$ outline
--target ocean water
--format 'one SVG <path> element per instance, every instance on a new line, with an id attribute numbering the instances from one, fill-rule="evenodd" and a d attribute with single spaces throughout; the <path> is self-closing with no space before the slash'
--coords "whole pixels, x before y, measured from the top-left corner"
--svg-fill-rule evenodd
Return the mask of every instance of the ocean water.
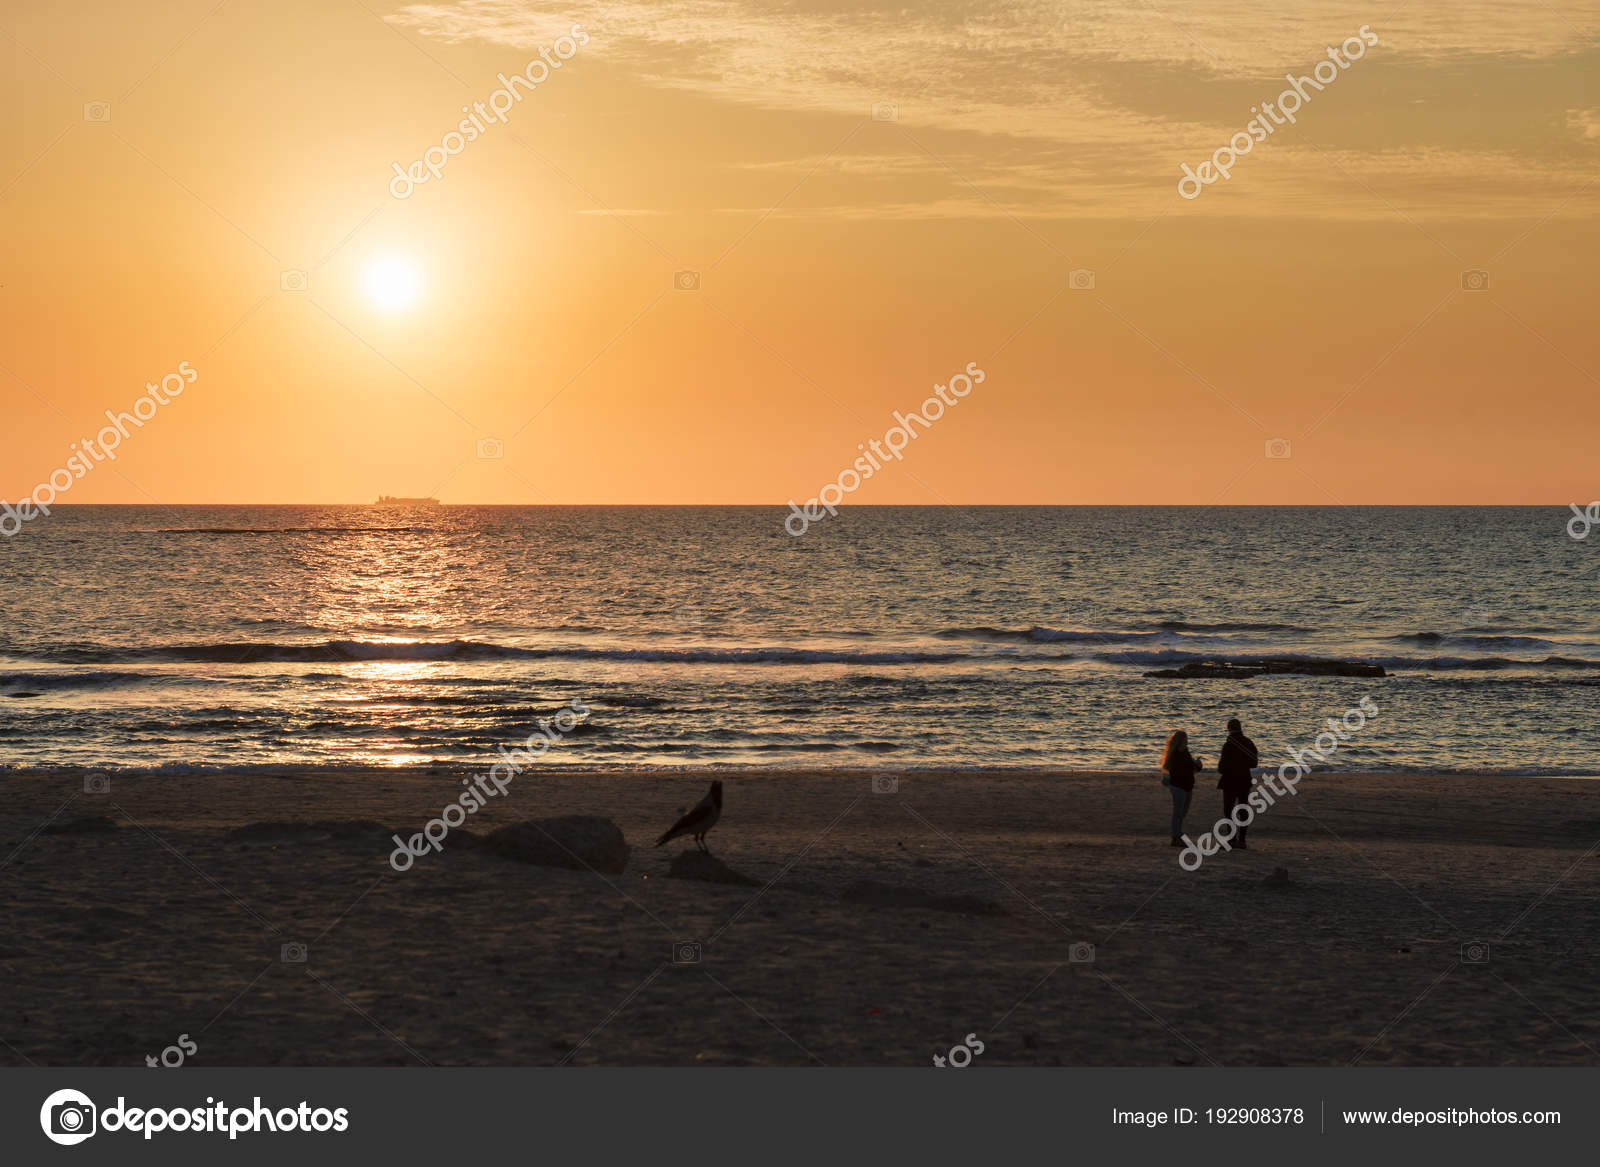
<path id="1" fill-rule="evenodd" d="M 1201 757 L 1214 760 L 1227 717 L 1238 715 L 1273 763 L 1366 697 L 1380 710 L 1328 758 L 1326 769 L 1600 774 L 1600 537 L 1572 540 L 1563 508 L 852 508 L 791 538 L 779 508 L 71 507 L 0 543 L 0 765 L 114 768 L 477 765 L 576 698 L 592 712 L 546 759 L 552 764 L 584 766 L 1155 768 L 1165 734 L 1186 727 Z M 1387 677 L 1278 674 L 1241 679 L 1153 679 L 1145 673 L 1190 662 L 1263 657 L 1379 663 Z"/>

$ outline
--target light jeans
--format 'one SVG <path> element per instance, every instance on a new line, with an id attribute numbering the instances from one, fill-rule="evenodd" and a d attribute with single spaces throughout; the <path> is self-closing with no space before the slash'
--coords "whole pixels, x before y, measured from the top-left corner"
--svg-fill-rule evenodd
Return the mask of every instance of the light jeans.
<path id="1" fill-rule="evenodd" d="M 1182 825 L 1193 797 L 1193 791 L 1181 789 L 1174 785 L 1169 788 L 1171 792 L 1173 803 L 1171 830 L 1171 838 L 1178 838 L 1182 832 Z"/>

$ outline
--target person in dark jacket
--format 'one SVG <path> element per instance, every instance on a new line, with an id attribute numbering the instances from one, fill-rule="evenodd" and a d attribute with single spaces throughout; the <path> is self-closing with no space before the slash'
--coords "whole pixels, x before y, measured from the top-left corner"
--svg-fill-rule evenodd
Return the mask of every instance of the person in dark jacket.
<path id="1" fill-rule="evenodd" d="M 1202 763 L 1189 751 L 1186 731 L 1178 730 L 1171 735 L 1166 744 L 1162 765 L 1167 777 L 1163 780 L 1171 789 L 1173 804 L 1171 827 L 1171 846 L 1184 846 L 1181 838 L 1183 820 L 1189 808 L 1193 793 L 1196 773 L 1204 769 Z"/>
<path id="2" fill-rule="evenodd" d="M 1220 753 L 1218 765 L 1219 778 L 1218 787 L 1223 793 L 1223 817 L 1231 817 L 1236 806 L 1245 804 L 1252 785 L 1252 769 L 1259 765 L 1259 755 L 1255 743 L 1243 733 L 1239 719 L 1232 719 L 1227 723 L 1228 735 Z M 1246 838 L 1247 828 L 1240 826 L 1233 846 L 1239 849 L 1248 849 Z"/>

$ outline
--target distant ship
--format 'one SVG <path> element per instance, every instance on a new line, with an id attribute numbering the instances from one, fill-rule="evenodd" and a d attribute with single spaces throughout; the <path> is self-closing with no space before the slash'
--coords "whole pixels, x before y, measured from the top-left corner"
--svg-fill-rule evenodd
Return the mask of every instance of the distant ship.
<path id="1" fill-rule="evenodd" d="M 384 495 L 380 497 L 375 505 L 386 506 L 436 506 L 440 505 L 438 498 L 406 497 L 400 497 Z"/>

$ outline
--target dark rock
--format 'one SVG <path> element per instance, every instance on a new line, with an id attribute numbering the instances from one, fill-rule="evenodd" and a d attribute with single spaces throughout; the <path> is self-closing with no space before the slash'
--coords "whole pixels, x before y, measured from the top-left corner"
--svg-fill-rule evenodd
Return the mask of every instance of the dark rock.
<path id="1" fill-rule="evenodd" d="M 728 867 L 712 855 L 694 850 L 681 851 L 674 856 L 669 867 L 668 876 L 674 878 L 696 880 L 736 886 L 759 886 L 759 881 L 750 878 Z"/>
<path id="2" fill-rule="evenodd" d="M 1267 670 L 1212 663 L 1189 663 L 1177 669 L 1164 669 L 1147 672 L 1143 675 L 1148 678 L 1167 679 L 1241 679 L 1264 675 Z"/>
<path id="3" fill-rule="evenodd" d="M 862 880 L 851 884 L 840 894 L 843 901 L 874 906 L 931 910 L 981 915 L 1004 915 L 1004 910 L 993 902 L 977 898 L 957 895 L 936 895 L 916 889 L 899 887 L 869 880 Z"/>
<path id="4" fill-rule="evenodd" d="M 65 822 L 50 824 L 42 828 L 40 833 L 49 835 L 97 833 L 117 830 L 115 822 L 111 818 L 104 816 L 79 817 Z"/>
<path id="5" fill-rule="evenodd" d="M 1164 669 L 1144 673 L 1145 677 L 1165 679 L 1235 679 L 1277 674 L 1324 675 L 1379 678 L 1388 675 L 1381 665 L 1355 661 L 1321 660 L 1289 658 L 1239 658 L 1232 660 L 1190 662 L 1176 669 Z"/>
<path id="6" fill-rule="evenodd" d="M 484 847 L 504 857 L 535 865 L 620 874 L 625 870 L 630 850 L 620 829 L 608 819 L 594 816 L 566 816 L 552 819 L 523 821 L 491 832 L 483 840 Z"/>
<path id="7" fill-rule="evenodd" d="M 1288 869 L 1280 866 L 1275 868 L 1273 873 L 1262 881 L 1265 886 L 1274 887 L 1286 887 L 1291 885 Z"/>

